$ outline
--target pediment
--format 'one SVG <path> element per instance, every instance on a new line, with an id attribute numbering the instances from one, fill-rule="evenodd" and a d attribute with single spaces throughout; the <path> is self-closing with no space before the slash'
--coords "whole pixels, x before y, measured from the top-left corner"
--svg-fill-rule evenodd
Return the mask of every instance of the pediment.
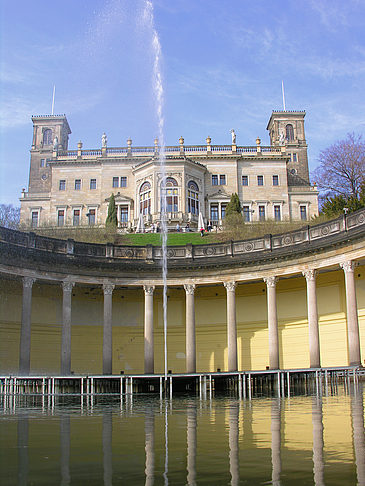
<path id="1" fill-rule="evenodd" d="M 231 196 L 231 195 L 220 189 L 218 191 L 214 193 L 207 196 L 209 200 L 213 200 L 215 199 L 220 200 L 225 199 L 230 200 Z"/>

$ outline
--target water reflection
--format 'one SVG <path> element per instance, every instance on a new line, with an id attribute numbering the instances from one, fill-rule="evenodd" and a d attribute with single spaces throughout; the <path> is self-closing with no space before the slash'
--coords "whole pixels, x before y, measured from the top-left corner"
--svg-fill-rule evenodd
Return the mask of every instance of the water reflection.
<path id="1" fill-rule="evenodd" d="M 63 486 L 85 484 L 89 476 L 95 484 L 109 486 L 116 484 L 165 484 L 196 486 L 203 481 L 211 485 L 229 484 L 235 486 L 245 483 L 252 484 L 292 485 L 306 482 L 315 486 L 352 484 L 365 485 L 364 397 L 361 386 L 333 396 L 319 396 L 255 399 L 250 401 L 233 398 L 218 398 L 206 401 L 194 398 L 166 399 L 134 397 L 95 397 L 91 400 L 68 397 L 16 397 L 1 401 L 0 427 L 0 463 L 4 484 L 59 484 Z M 45 474 L 44 464 L 48 464 L 47 479 L 41 480 Z"/>

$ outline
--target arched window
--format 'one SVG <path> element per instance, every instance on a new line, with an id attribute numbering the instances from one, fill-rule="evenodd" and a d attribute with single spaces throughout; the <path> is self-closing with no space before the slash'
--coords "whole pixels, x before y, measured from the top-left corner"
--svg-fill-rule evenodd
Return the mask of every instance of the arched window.
<path id="1" fill-rule="evenodd" d="M 167 177 L 162 181 L 161 186 L 161 212 L 174 213 L 178 212 L 178 190 L 177 185 L 178 187 L 177 181 L 171 177 Z"/>
<path id="2" fill-rule="evenodd" d="M 193 181 L 188 182 L 188 212 L 194 214 L 198 214 L 199 212 L 199 188 L 197 184 Z"/>
<path id="3" fill-rule="evenodd" d="M 286 127 L 286 140 L 289 141 L 293 141 L 294 139 L 294 132 L 293 125 L 291 124 L 287 124 Z"/>
<path id="4" fill-rule="evenodd" d="M 140 208 L 140 214 L 145 215 L 150 214 L 151 212 L 151 184 L 148 182 L 144 182 L 140 188 L 139 194 Z"/>
<path id="5" fill-rule="evenodd" d="M 45 129 L 43 133 L 43 144 L 46 145 L 51 145 L 53 143 L 52 136 L 52 130 L 50 129 Z"/>

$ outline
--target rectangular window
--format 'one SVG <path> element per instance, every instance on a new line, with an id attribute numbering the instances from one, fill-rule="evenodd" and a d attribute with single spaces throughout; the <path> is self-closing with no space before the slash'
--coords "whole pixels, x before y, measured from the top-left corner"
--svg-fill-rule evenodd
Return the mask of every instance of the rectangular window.
<path id="1" fill-rule="evenodd" d="M 79 209 L 75 209 L 73 212 L 73 226 L 79 226 L 80 222 L 80 211 Z"/>
<path id="2" fill-rule="evenodd" d="M 227 204 L 221 204 L 221 219 L 224 219 L 225 218 L 226 208 Z"/>
<path id="3" fill-rule="evenodd" d="M 219 218 L 218 213 L 218 204 L 211 204 L 210 209 L 210 219 L 213 221 L 218 221 Z"/>
<path id="4" fill-rule="evenodd" d="M 31 214 L 31 227 L 34 228 L 38 227 L 39 215 L 38 211 L 33 211 Z"/>
<path id="5" fill-rule="evenodd" d="M 257 182 L 258 186 L 263 186 L 264 184 L 264 180 L 263 175 L 258 175 L 257 178 Z"/>
<path id="6" fill-rule="evenodd" d="M 120 179 L 120 187 L 127 187 L 127 178 L 126 176 L 122 176 Z"/>
<path id="7" fill-rule="evenodd" d="M 49 163 L 50 163 L 52 159 L 47 158 L 46 161 L 46 167 L 49 167 Z"/>
<path id="8" fill-rule="evenodd" d="M 96 179 L 90 179 L 90 188 L 91 190 L 96 189 Z"/>
<path id="9" fill-rule="evenodd" d="M 271 176 L 273 177 L 273 186 L 279 186 L 279 177 L 280 176 L 276 175 Z"/>
<path id="10" fill-rule="evenodd" d="M 66 181 L 64 180 L 60 180 L 59 183 L 59 189 L 60 191 L 64 191 L 66 188 Z"/>
<path id="11" fill-rule="evenodd" d="M 243 175 L 242 178 L 242 186 L 248 186 L 248 177 L 247 175 Z"/>
<path id="12" fill-rule="evenodd" d="M 259 208 L 259 221 L 265 221 L 265 207 L 264 205 L 260 205 Z"/>
<path id="13" fill-rule="evenodd" d="M 45 167 L 46 161 L 46 159 L 41 159 L 40 162 L 40 167 Z"/>
<path id="14" fill-rule="evenodd" d="M 112 187 L 114 188 L 118 188 L 119 186 L 119 177 L 113 177 Z"/>
<path id="15" fill-rule="evenodd" d="M 226 185 L 226 177 L 227 176 L 223 175 L 218 176 L 220 177 L 220 185 Z"/>
<path id="16" fill-rule="evenodd" d="M 281 209 L 280 205 L 274 205 L 274 217 L 275 221 L 281 221 Z"/>
<path id="17" fill-rule="evenodd" d="M 76 179 L 75 182 L 75 190 L 80 190 L 81 188 L 81 179 Z"/>
<path id="18" fill-rule="evenodd" d="M 94 209 L 89 209 L 88 216 L 88 224 L 91 225 L 95 225 L 96 219 L 96 210 Z"/>
<path id="19" fill-rule="evenodd" d="M 128 206 L 121 206 L 120 211 L 120 222 L 123 223 L 127 223 L 128 221 Z"/>
<path id="20" fill-rule="evenodd" d="M 65 213 L 64 210 L 58 210 L 57 217 L 57 225 L 60 226 L 64 226 L 64 217 Z"/>
<path id="21" fill-rule="evenodd" d="M 297 153 L 293 153 L 292 155 L 293 159 L 292 157 L 293 162 L 297 162 L 298 158 L 297 157 Z"/>
<path id="22" fill-rule="evenodd" d="M 302 221 L 303 219 L 303 221 L 307 220 L 307 207 L 305 206 L 300 206 L 300 217 Z"/>
<path id="23" fill-rule="evenodd" d="M 218 185 L 218 175 L 212 175 L 212 184 L 213 186 Z"/>
<path id="24" fill-rule="evenodd" d="M 250 210 L 249 206 L 244 206 L 242 207 L 243 213 L 243 218 L 245 222 L 249 222 L 250 220 Z"/>

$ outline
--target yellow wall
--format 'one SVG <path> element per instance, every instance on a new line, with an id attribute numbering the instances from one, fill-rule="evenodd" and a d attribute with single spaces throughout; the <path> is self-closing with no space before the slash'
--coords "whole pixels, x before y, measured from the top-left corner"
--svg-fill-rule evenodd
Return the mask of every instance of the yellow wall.
<path id="1" fill-rule="evenodd" d="M 103 296 L 101 287 L 76 286 L 73 291 L 72 306 L 72 370 L 76 373 L 102 373 L 102 346 Z M 33 287 L 32 316 L 31 373 L 58 373 L 60 369 L 60 356 L 62 313 L 62 290 L 60 285 L 47 285 L 36 281 Z M 304 277 L 293 278 L 281 279 L 277 286 L 277 304 L 279 327 L 280 365 L 284 368 L 309 367 L 308 326 L 306 312 L 306 283 Z M 238 350 L 239 370 L 264 369 L 268 364 L 268 339 L 265 283 L 239 284 L 236 289 L 236 303 Z M 142 289 L 117 289 L 113 292 L 113 373 L 136 373 L 143 372 L 144 337 L 143 333 L 144 297 Z M 196 319 L 197 371 L 227 370 L 226 301 L 226 292 L 222 285 L 207 287 L 197 287 L 195 295 Z M 317 288 L 322 366 L 338 366 L 347 365 L 347 344 L 345 294 L 343 272 L 339 270 L 318 275 Z M 22 287 L 20 282 L 0 279 L 0 372 L 6 373 L 17 372 L 19 357 L 19 344 L 22 298 Z M 182 288 L 168 289 L 168 368 L 175 372 L 185 372 L 185 292 Z M 162 372 L 164 368 L 163 347 L 163 313 L 161 289 L 156 289 L 154 297 L 155 355 L 155 372 Z M 365 271 L 360 267 L 355 270 L 362 355 L 365 360 Z"/>

